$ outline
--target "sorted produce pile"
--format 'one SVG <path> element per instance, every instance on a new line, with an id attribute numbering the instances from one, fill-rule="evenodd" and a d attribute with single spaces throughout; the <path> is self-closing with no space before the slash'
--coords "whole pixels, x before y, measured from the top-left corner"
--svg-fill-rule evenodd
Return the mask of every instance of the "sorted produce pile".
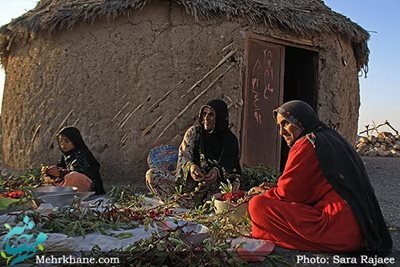
<path id="1" fill-rule="evenodd" d="M 1 175 L 0 178 L 0 193 L 4 193 L 8 191 L 21 190 L 27 188 L 35 187 L 41 185 L 42 183 L 42 179 L 40 171 L 40 169 L 32 169 L 27 172 L 27 173 L 19 175 Z"/>
<path id="2" fill-rule="evenodd" d="M 388 121 L 385 122 L 370 129 L 368 124 L 366 127 L 366 130 L 361 132 L 360 134 L 364 134 L 367 136 L 360 136 L 356 145 L 356 149 L 358 153 L 362 156 L 370 156 L 393 157 L 400 157 L 400 136 L 397 130 L 392 127 Z M 394 133 L 386 131 L 380 131 L 377 129 L 383 126 L 389 126 Z M 376 135 L 371 134 L 369 133 L 375 131 Z"/>
<path id="3" fill-rule="evenodd" d="M 6 202 L 8 203 L 5 205 L 0 205 L 0 211 L 6 210 L 10 211 L 13 209 L 25 209 L 36 205 L 32 200 L 31 189 L 38 186 L 42 185 L 42 180 L 41 175 L 39 169 L 30 169 L 27 173 L 20 175 L 8 175 L 6 176 L 0 175 L 0 197 L 4 199 L 15 199 L 19 201 Z"/>

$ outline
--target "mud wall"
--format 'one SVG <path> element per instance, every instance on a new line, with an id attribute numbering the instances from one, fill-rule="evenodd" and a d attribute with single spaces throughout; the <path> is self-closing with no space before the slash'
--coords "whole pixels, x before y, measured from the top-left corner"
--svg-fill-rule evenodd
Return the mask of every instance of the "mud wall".
<path id="1" fill-rule="evenodd" d="M 339 37 L 331 36 L 325 36 L 316 40 L 323 49 L 320 49 L 319 56 L 319 79 L 320 88 L 318 98 L 318 113 L 322 120 L 329 125 L 336 126 L 338 131 L 347 138 L 350 143 L 355 144 L 357 135 L 357 128 L 359 115 L 360 99 L 360 90 L 356 63 L 351 45 Z"/>
<path id="2" fill-rule="evenodd" d="M 121 19 L 108 23 L 100 20 L 96 24 L 76 28 L 72 31 L 62 33 L 51 38 L 41 38 L 11 53 L 6 70 L 6 86 L 2 114 L 2 121 L 5 129 L 3 146 L 5 165 L 15 168 L 23 168 L 33 165 L 55 163 L 59 154 L 54 138 L 61 126 L 74 125 L 80 129 L 89 147 L 102 165 L 102 172 L 106 183 L 142 183 L 146 169 L 146 157 L 152 145 L 169 143 L 178 144 L 189 125 L 193 123 L 201 105 L 213 98 L 223 98 L 230 106 L 230 118 L 236 133 L 240 125 L 241 82 L 238 64 L 234 63 L 228 71 L 231 62 L 225 62 L 188 93 L 190 88 L 216 65 L 233 47 L 221 52 L 224 47 L 235 41 L 233 35 L 226 34 L 237 31 L 238 23 L 220 21 L 195 24 L 194 19 L 178 8 L 171 10 L 167 1 L 155 6 L 150 6 L 128 19 Z M 225 72 L 223 76 L 210 86 L 213 81 Z M 204 90 L 204 95 L 193 101 Z M 183 110 L 187 110 L 180 117 L 176 118 Z"/>
<path id="3" fill-rule="evenodd" d="M 222 98 L 228 103 L 233 132 L 239 137 L 242 106 L 242 70 L 244 40 L 247 31 L 287 36 L 275 30 L 249 26 L 244 22 L 235 22 L 218 19 L 196 22 L 184 9 L 168 2 L 161 2 L 147 7 L 129 17 L 110 21 L 98 21 L 92 25 L 85 25 L 52 36 L 40 37 L 29 44 L 11 51 L 6 70 L 6 80 L 2 111 L 4 165 L 17 169 L 55 163 L 60 153 L 55 142 L 55 135 L 62 126 L 73 125 L 79 128 L 87 144 L 102 165 L 103 178 L 107 186 L 122 183 L 134 183 L 142 186 L 147 164 L 146 156 L 153 145 L 168 143 L 178 145 L 185 131 L 195 120 L 201 105 L 213 98 Z M 339 128 L 346 137 L 353 138 L 357 125 L 359 101 L 357 75 L 351 49 L 343 42 L 341 51 L 339 44 L 327 39 L 312 39 L 316 46 L 320 48 L 320 92 L 318 98 L 318 112 L 325 122 L 343 122 Z M 234 50 L 238 52 L 223 63 L 194 88 L 193 86 L 215 67 L 227 53 Z M 346 58 L 347 66 L 342 66 L 342 56 Z"/>

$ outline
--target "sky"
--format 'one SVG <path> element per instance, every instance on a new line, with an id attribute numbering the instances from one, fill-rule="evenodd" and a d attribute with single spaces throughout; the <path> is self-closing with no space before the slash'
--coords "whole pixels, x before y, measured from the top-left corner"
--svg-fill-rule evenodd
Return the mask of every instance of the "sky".
<path id="1" fill-rule="evenodd" d="M 400 132 L 400 68 L 398 67 L 400 63 L 400 49 L 397 47 L 400 42 L 400 35 L 398 34 L 400 26 L 400 17 L 398 13 L 400 10 L 400 0 L 325 0 L 325 4 L 332 8 L 333 10 L 346 16 L 360 25 L 369 32 L 371 36 L 368 45 L 370 50 L 369 65 L 369 71 L 366 78 L 360 77 L 360 86 L 361 102 L 359 122 L 359 131 L 364 130 L 367 124 L 371 125 L 374 123 L 379 124 L 387 120 Z M 38 1 L 36 0 L 0 0 L 0 25 L 3 25 L 34 7 Z M 0 94 L 1 100 L 4 84 L 4 69 L 0 67 Z"/>

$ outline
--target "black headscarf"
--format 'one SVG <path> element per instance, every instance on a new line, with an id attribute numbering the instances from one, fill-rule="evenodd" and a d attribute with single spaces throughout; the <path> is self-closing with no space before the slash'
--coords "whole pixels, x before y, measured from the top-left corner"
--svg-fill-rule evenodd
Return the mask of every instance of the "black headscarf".
<path id="1" fill-rule="evenodd" d="M 279 113 L 291 123 L 300 126 L 304 129 L 299 138 L 307 134 L 314 135 L 316 154 L 324 175 L 335 190 L 350 206 L 363 232 L 364 238 L 364 244 L 363 248 L 366 253 L 377 253 L 382 255 L 386 255 L 391 251 L 392 245 L 392 240 L 370 181 L 362 160 L 353 147 L 338 133 L 334 130 L 329 128 L 319 120 L 315 112 L 306 102 L 295 100 L 284 104 L 274 111 L 274 118 Z"/>
<path id="2" fill-rule="evenodd" d="M 86 145 L 79 130 L 74 127 L 66 127 L 61 129 L 57 135 L 57 136 L 64 135 L 75 145 L 75 149 L 71 151 L 65 152 L 61 152 L 66 156 L 70 155 L 79 151 L 84 155 L 88 162 L 92 171 L 94 177 L 88 177 L 93 181 L 96 194 L 105 194 L 102 181 L 99 170 L 101 166 L 92 153 Z"/>
<path id="3" fill-rule="evenodd" d="M 206 159 L 216 160 L 228 173 L 241 173 L 239 162 L 239 154 L 238 141 L 235 135 L 229 130 L 229 121 L 228 108 L 225 102 L 219 99 L 215 99 L 210 101 L 205 105 L 201 107 L 199 114 L 199 123 L 202 128 L 202 133 L 200 136 L 200 152 L 204 155 Z M 215 113 L 215 124 L 212 131 L 207 131 L 204 129 L 202 113 L 205 107 L 211 108 Z"/>

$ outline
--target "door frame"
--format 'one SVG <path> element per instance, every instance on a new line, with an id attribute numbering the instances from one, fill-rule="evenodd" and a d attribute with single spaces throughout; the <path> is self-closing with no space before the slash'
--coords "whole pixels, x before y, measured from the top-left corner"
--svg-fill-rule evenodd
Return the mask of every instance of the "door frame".
<path id="1" fill-rule="evenodd" d="M 275 35 L 265 36 L 251 32 L 247 32 L 246 35 L 245 41 L 246 45 L 249 39 L 256 39 L 286 46 L 291 46 L 299 48 L 313 51 L 318 52 L 320 52 L 320 49 L 316 47 L 316 45 L 310 40 L 302 39 L 298 39 L 298 40 L 274 36 Z M 245 49 L 247 48 L 245 45 Z"/>
<path id="2" fill-rule="evenodd" d="M 251 32 L 246 32 L 246 35 L 244 43 L 244 66 L 242 69 L 242 86 L 243 107 L 241 117 L 241 136 L 240 140 L 241 154 L 241 165 L 244 166 L 246 153 L 245 141 L 247 136 L 247 132 L 246 128 L 248 123 L 246 122 L 245 115 L 248 114 L 249 110 L 247 103 L 245 103 L 245 97 L 248 98 L 248 94 L 246 91 L 248 83 L 248 70 L 247 70 L 249 59 L 249 44 L 252 39 L 278 45 L 295 47 L 316 52 L 319 55 L 316 57 L 317 63 L 319 62 L 320 48 L 319 50 L 311 40 L 301 39 L 296 40 L 288 39 L 271 35 L 272 36 L 265 36 Z M 282 103 L 284 94 L 285 64 L 285 51 L 284 49 L 280 61 L 280 77 L 279 86 L 280 84 L 279 100 L 280 104 Z M 278 130 L 275 131 L 277 142 L 276 151 L 277 159 L 273 167 L 276 171 L 280 170 L 282 140 L 279 135 Z M 316 100 L 318 96 L 319 81 L 318 76 L 319 78 L 318 64 L 316 64 L 316 83 L 315 87 L 317 91 Z"/>

